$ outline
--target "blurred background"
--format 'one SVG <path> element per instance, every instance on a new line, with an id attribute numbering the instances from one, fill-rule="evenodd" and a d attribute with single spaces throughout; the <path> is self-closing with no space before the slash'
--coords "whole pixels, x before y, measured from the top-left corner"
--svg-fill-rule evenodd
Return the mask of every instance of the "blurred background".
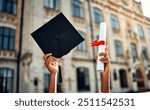
<path id="1" fill-rule="evenodd" d="M 150 90 L 150 17 L 150 13 L 146 13 L 146 7 L 142 8 L 142 4 L 147 3 L 143 1 L 128 0 L 0 0 L 0 92 L 9 93 L 16 93 L 20 92 L 29 93 L 48 92 L 50 74 L 43 64 L 43 53 L 32 38 L 30 34 L 35 30 L 44 24 L 58 14 L 62 12 L 85 39 L 86 40 L 72 50 L 69 54 L 62 58 L 61 63 L 61 70 L 63 82 L 58 84 L 58 92 L 73 93 L 84 92 L 82 93 L 93 92 L 91 93 L 99 92 L 101 83 L 100 73 L 96 72 L 95 54 L 97 53 L 97 48 L 90 47 L 90 43 L 97 39 L 99 34 L 99 23 L 105 21 L 107 22 L 108 26 L 107 44 L 109 45 L 109 51 L 111 62 L 111 78 L 110 82 L 111 92 L 133 92 L 144 92 Z"/>

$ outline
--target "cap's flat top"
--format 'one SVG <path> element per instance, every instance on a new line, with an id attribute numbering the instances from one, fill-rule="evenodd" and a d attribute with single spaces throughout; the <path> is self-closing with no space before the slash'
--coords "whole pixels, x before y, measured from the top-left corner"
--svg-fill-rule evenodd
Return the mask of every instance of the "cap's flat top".
<path id="1" fill-rule="evenodd" d="M 59 14 L 48 22 L 38 29 L 31 34 L 34 39 L 37 43 L 44 53 L 44 54 L 51 53 L 52 53 L 53 56 L 59 58 L 68 53 L 75 47 L 79 44 L 84 40 L 82 36 L 79 33 L 72 25 L 62 13 Z"/>

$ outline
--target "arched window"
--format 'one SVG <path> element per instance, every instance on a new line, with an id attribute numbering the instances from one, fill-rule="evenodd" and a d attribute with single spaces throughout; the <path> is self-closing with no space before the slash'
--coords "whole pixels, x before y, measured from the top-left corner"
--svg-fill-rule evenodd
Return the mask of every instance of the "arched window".
<path id="1" fill-rule="evenodd" d="M 122 43 L 120 41 L 116 40 L 115 39 L 115 44 L 116 56 L 123 56 L 123 52 Z"/>
<path id="2" fill-rule="evenodd" d="M 44 92 L 47 93 L 48 93 L 49 86 L 50 78 L 50 74 L 48 73 L 44 73 Z"/>
<path id="3" fill-rule="evenodd" d="M 82 67 L 78 68 L 77 69 L 77 85 L 78 91 L 89 91 L 90 89 L 90 85 L 89 76 L 89 72 L 88 68 Z"/>
<path id="4" fill-rule="evenodd" d="M 0 0 L 0 12 L 4 12 L 12 14 L 17 14 L 17 0 Z"/>
<path id="5" fill-rule="evenodd" d="M 43 73 L 44 71 L 44 80 L 43 78 L 44 82 L 44 91 L 43 89 L 44 93 L 48 93 L 49 92 L 48 89 L 49 91 L 50 78 L 50 72 L 46 69 L 48 68 L 44 68 Z"/>
<path id="6" fill-rule="evenodd" d="M 81 2 L 78 0 L 72 0 L 72 15 L 76 17 L 83 18 L 84 18 L 84 14 L 82 13 L 84 13 L 83 6 L 82 2 Z"/>
<path id="7" fill-rule="evenodd" d="M 94 6 L 93 11 L 95 23 L 99 23 L 98 24 L 102 22 L 103 20 L 103 15 L 101 10 L 95 7 Z"/>
<path id="8" fill-rule="evenodd" d="M 119 30 L 119 22 L 117 16 L 113 14 L 110 15 L 112 28 L 115 30 Z"/>
<path id="9" fill-rule="evenodd" d="M 83 41 L 83 42 L 79 44 L 76 48 L 76 50 L 81 51 L 86 51 L 86 40 Z M 83 32 L 79 31 L 79 32 L 82 36 L 83 37 L 85 38 L 85 34 Z"/>
<path id="10" fill-rule="evenodd" d="M 145 86 L 144 82 L 144 78 L 142 73 L 140 69 L 138 68 L 136 71 L 136 73 L 137 85 L 139 89 L 139 91 L 143 91 Z"/>
<path id="11" fill-rule="evenodd" d="M 13 70 L 8 68 L 0 68 L 0 92 L 3 93 L 12 93 L 13 91 Z"/>
<path id="12" fill-rule="evenodd" d="M 150 69 L 147 75 L 148 80 L 150 80 Z"/>
<path id="13" fill-rule="evenodd" d="M 113 79 L 116 80 L 118 79 L 116 71 L 116 69 L 114 69 L 113 74 Z"/>
<path id="14" fill-rule="evenodd" d="M 0 27 L 0 49 L 3 50 L 14 50 L 15 34 L 15 30 L 11 29 L 12 28 Z"/>
<path id="15" fill-rule="evenodd" d="M 136 45 L 133 43 L 131 43 L 131 52 L 132 58 L 137 58 L 138 57 L 137 52 Z"/>
<path id="16" fill-rule="evenodd" d="M 128 84 L 126 70 L 122 69 L 121 69 L 119 71 L 120 78 L 120 82 L 121 88 L 124 88 L 128 87 Z"/>
<path id="17" fill-rule="evenodd" d="M 143 47 L 142 45 L 142 54 L 144 57 L 144 59 L 148 60 L 150 58 L 148 56 L 146 47 Z"/>
<path id="18" fill-rule="evenodd" d="M 142 28 L 142 26 L 138 24 L 137 27 L 138 34 L 139 38 L 144 38 L 143 26 Z"/>
<path id="19" fill-rule="evenodd" d="M 148 28 L 148 36 L 150 42 L 150 28 Z"/>
<path id="20" fill-rule="evenodd" d="M 142 74 L 139 68 L 138 70 L 137 68 L 136 73 L 136 78 L 140 78 L 138 79 L 143 78 Z"/>
<path id="21" fill-rule="evenodd" d="M 44 6 L 47 8 L 54 9 L 55 10 L 59 10 L 59 0 L 45 0 L 44 2 Z"/>

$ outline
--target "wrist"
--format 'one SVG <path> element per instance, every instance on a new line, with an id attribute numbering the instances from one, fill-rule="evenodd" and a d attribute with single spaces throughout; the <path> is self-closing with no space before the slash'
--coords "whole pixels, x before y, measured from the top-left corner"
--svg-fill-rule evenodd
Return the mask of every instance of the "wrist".
<path id="1" fill-rule="evenodd" d="M 52 77 L 52 78 L 57 76 L 57 74 L 56 73 L 52 73 L 51 72 L 50 77 Z"/>
<path id="2" fill-rule="evenodd" d="M 105 79 L 108 78 L 109 78 L 109 73 L 107 73 L 103 72 L 102 74 L 101 72 L 101 77 Z"/>

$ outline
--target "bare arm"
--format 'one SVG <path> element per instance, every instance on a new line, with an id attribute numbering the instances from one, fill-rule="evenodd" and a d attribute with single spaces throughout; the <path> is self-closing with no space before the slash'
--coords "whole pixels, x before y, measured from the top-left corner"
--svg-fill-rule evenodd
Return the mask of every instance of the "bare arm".
<path id="1" fill-rule="evenodd" d="M 109 93 L 110 91 L 110 78 L 109 80 L 110 77 L 108 76 L 110 75 L 105 72 L 104 72 L 102 73 L 101 74 L 101 80 L 102 78 L 101 83 L 101 92 L 104 93 Z"/>
<path id="2" fill-rule="evenodd" d="M 56 93 L 57 91 L 57 74 L 51 74 L 50 76 L 50 80 L 49 93 Z"/>
<path id="3" fill-rule="evenodd" d="M 45 63 L 44 63 L 48 70 L 49 70 L 50 74 L 50 80 L 49 93 L 56 93 L 57 91 L 57 77 L 58 67 L 58 63 L 59 59 L 52 56 L 52 54 L 46 54 L 44 57 Z"/>

